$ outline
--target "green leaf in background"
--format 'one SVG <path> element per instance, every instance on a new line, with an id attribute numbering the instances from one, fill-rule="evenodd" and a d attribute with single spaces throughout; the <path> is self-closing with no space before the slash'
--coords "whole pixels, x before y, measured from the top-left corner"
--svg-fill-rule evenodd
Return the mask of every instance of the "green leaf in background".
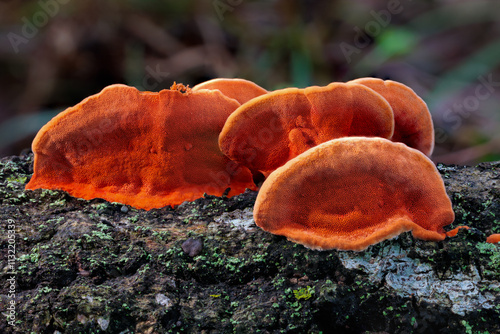
<path id="1" fill-rule="evenodd" d="M 303 88 L 307 87 L 311 85 L 311 80 L 312 66 L 310 58 L 307 54 L 299 51 L 293 51 L 291 55 L 291 76 L 292 82 L 293 87 Z"/>
<path id="2" fill-rule="evenodd" d="M 404 56 L 414 51 L 421 38 L 417 32 L 400 27 L 399 29 L 388 27 L 375 37 L 375 45 L 373 49 L 362 50 L 364 56 L 350 69 L 351 75 L 348 77 L 362 77 L 367 76 L 376 69 L 382 67 L 382 65 L 397 57 Z"/>
<path id="3" fill-rule="evenodd" d="M 486 45 L 482 48 L 473 52 L 454 68 L 443 74 L 435 86 L 433 90 L 426 98 L 426 102 L 431 110 L 438 104 L 440 100 L 446 99 L 460 91 L 475 83 L 480 83 L 478 78 L 492 73 L 495 68 L 500 65 L 500 40 L 496 40 Z M 495 77 L 493 81 L 497 82 L 499 80 Z"/>
<path id="4" fill-rule="evenodd" d="M 416 36 L 415 32 L 409 30 L 398 28 L 400 29 L 388 29 L 380 34 L 380 36 L 376 38 L 377 47 L 383 55 L 387 58 L 406 54 L 412 51 L 416 46 L 418 37 Z"/>

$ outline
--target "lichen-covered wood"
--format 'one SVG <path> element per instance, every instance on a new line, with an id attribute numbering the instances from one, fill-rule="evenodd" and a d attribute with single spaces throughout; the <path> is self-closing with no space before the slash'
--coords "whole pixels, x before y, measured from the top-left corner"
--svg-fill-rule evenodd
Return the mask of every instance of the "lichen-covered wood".
<path id="1" fill-rule="evenodd" d="M 74 198 L 61 191 L 43 190 L 25 191 L 24 186 L 32 175 L 32 155 L 0 159 L 0 218 L 3 230 L 0 241 L 0 256 L 4 264 L 7 257 L 6 223 L 9 218 L 15 222 L 17 259 L 16 266 L 16 329 L 12 328 L 3 317 L 0 326 L 1 333 L 236 333 L 358 333 L 496 333 L 500 331 L 500 246 L 485 242 L 488 235 L 500 232 L 500 162 L 481 164 L 475 167 L 438 166 L 457 218 L 452 226 L 468 225 L 470 230 L 460 230 L 456 237 L 434 242 L 413 239 L 409 232 L 360 252 L 338 251 L 313 251 L 261 230 L 253 224 L 252 213 L 256 192 L 251 191 L 231 198 L 209 196 L 171 208 L 140 210 L 98 199 L 88 201 Z M 189 238 L 202 241 L 201 251 L 188 254 L 181 247 Z M 0 308 L 4 311 L 9 301 L 7 284 L 1 284 Z"/>

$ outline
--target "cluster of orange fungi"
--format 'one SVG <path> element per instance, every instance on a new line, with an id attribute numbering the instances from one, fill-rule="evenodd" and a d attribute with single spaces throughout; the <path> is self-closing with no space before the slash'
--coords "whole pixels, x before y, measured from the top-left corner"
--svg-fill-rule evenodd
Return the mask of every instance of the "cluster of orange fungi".
<path id="1" fill-rule="evenodd" d="M 190 88 L 175 82 L 171 89 L 158 92 L 142 92 L 126 85 L 112 85 L 56 116 L 40 130 L 33 142 L 32 148 L 35 155 L 34 174 L 25 189 L 58 189 L 83 199 L 101 198 L 147 210 L 194 200 L 206 194 L 234 196 L 248 189 L 257 190 L 256 177 L 264 178 L 254 208 L 254 222 L 263 229 L 314 249 L 360 250 L 409 230 L 415 238 L 437 241 L 456 234 L 460 227 L 446 233 L 443 228 L 453 222 L 454 214 L 442 180 L 436 168 L 429 158 L 434 146 L 434 134 L 431 116 L 425 102 L 406 86 L 400 83 L 372 78 L 363 78 L 345 83 L 332 83 L 325 87 L 289 88 L 269 92 L 252 82 L 241 79 L 214 79 Z M 488 241 L 499 242 L 494 235 Z"/>

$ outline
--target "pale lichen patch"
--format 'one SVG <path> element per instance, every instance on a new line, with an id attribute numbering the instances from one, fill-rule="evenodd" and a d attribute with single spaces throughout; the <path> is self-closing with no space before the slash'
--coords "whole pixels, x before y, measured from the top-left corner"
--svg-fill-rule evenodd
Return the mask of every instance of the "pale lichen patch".
<path id="1" fill-rule="evenodd" d="M 360 253 L 350 252 L 339 252 L 338 256 L 345 268 L 359 270 L 367 274 L 370 281 L 377 283 L 383 283 L 388 287 L 392 289 L 401 297 L 413 296 L 428 303 L 436 303 L 450 307 L 452 312 L 458 315 L 464 316 L 466 312 L 476 309 L 490 309 L 495 307 L 495 294 L 488 292 L 499 288 L 499 284 L 486 280 L 482 280 L 476 267 L 471 267 L 467 272 L 460 271 L 446 277 L 440 278 L 429 264 L 417 259 L 408 257 L 409 250 L 393 244 L 376 255 L 369 251 Z"/>

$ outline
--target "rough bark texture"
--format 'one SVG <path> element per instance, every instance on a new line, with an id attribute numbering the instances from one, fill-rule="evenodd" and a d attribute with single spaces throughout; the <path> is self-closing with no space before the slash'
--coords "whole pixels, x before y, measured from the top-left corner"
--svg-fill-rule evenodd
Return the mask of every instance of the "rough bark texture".
<path id="1" fill-rule="evenodd" d="M 500 162 L 481 164 L 475 167 L 439 166 L 456 214 L 454 226 L 469 225 L 471 229 L 438 243 L 415 240 L 407 233 L 369 248 L 365 252 L 313 251 L 261 230 L 252 221 L 252 208 L 257 193 L 249 192 L 233 198 L 207 197 L 172 208 L 144 211 L 97 199 L 89 201 L 73 198 L 63 192 L 46 190 L 25 191 L 24 187 L 32 172 L 32 156 L 3 158 L 0 162 L 0 199 L 2 279 L 0 333 L 359 333 L 500 333 L 500 246 L 485 243 L 486 234 L 500 233 Z M 15 226 L 15 320 L 9 324 L 6 314 L 12 297 L 8 279 L 13 268 L 8 266 L 10 224 Z"/>

